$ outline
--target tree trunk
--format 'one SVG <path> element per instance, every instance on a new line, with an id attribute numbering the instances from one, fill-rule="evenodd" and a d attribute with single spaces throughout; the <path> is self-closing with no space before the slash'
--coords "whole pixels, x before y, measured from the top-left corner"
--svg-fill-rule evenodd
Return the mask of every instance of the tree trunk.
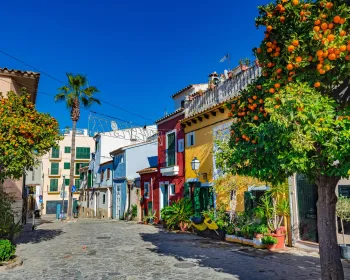
<path id="1" fill-rule="evenodd" d="M 340 251 L 337 240 L 336 223 L 336 207 L 337 197 L 335 192 L 336 186 L 340 178 L 338 177 L 330 177 L 325 175 L 321 175 L 315 180 L 318 187 L 317 216 L 317 220 L 319 240 L 320 259 L 322 280 L 344 280 L 344 274 L 341 261 Z"/>
<path id="2" fill-rule="evenodd" d="M 71 219 L 72 215 L 72 206 L 73 208 L 72 201 L 73 200 L 72 193 L 72 189 L 71 188 L 74 184 L 74 176 L 75 158 L 76 150 L 75 146 L 76 126 L 77 121 L 73 120 L 72 132 L 71 147 L 71 154 L 70 173 L 68 191 L 68 210 L 67 208 L 68 219 Z"/>

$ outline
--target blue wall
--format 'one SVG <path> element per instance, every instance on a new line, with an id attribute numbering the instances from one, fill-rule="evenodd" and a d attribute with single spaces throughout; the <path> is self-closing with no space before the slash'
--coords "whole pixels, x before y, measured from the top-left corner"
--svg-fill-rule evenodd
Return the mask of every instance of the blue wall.
<path id="1" fill-rule="evenodd" d="M 125 179 L 121 180 L 114 180 L 113 185 L 112 193 L 113 199 L 112 198 L 113 203 L 112 214 L 114 220 L 116 217 L 116 209 L 117 211 L 116 204 L 116 194 L 117 184 L 121 184 L 121 203 L 119 217 L 122 218 L 124 217 L 126 203 L 126 199 L 127 183 Z"/>
<path id="2" fill-rule="evenodd" d="M 115 155 L 114 156 L 114 175 L 114 179 L 121 178 L 125 178 L 126 176 L 126 170 L 125 165 L 126 159 L 124 151 L 123 153 L 122 153 Z"/>

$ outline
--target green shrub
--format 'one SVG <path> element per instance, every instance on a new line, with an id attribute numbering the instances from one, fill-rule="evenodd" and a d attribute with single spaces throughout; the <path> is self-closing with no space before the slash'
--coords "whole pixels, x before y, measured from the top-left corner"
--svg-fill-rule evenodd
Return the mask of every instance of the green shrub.
<path id="1" fill-rule="evenodd" d="M 132 210 L 131 211 L 132 215 L 132 219 L 135 219 L 133 218 L 137 217 L 137 205 L 135 204 L 133 205 L 132 206 Z"/>
<path id="2" fill-rule="evenodd" d="M 161 217 L 164 222 L 169 229 L 173 229 L 178 228 L 180 222 L 190 222 L 190 217 L 194 216 L 194 211 L 191 200 L 188 198 L 183 198 L 179 200 L 175 202 L 174 202 L 169 206 L 164 207 L 161 211 Z"/>
<path id="3" fill-rule="evenodd" d="M 7 261 L 13 257 L 15 253 L 15 246 L 8 240 L 0 240 L 0 261 Z"/>
<path id="4" fill-rule="evenodd" d="M 277 244 L 278 240 L 277 242 L 277 239 L 271 236 L 264 236 L 262 239 L 262 244 L 267 245 L 272 245 Z"/>
<path id="5" fill-rule="evenodd" d="M 268 227 L 266 225 L 262 224 L 258 224 L 254 226 L 254 232 L 259 234 L 263 234 L 268 233 Z"/>

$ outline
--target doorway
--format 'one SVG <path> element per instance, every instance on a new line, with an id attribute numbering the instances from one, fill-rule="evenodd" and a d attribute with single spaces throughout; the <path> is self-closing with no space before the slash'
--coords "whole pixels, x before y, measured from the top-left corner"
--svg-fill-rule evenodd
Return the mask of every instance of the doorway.
<path id="1" fill-rule="evenodd" d="M 308 241 L 318 243 L 317 218 L 317 207 L 316 205 L 318 197 L 317 186 L 309 182 L 307 178 L 303 175 L 297 174 L 296 178 L 297 194 L 298 211 L 299 225 L 299 234 L 300 240 L 304 241 Z"/>
<path id="2" fill-rule="evenodd" d="M 121 184 L 116 184 L 116 219 L 119 220 L 120 218 L 121 201 Z"/>
<path id="3" fill-rule="evenodd" d="M 165 207 L 169 205 L 169 183 L 167 182 L 163 182 L 165 183 L 160 183 L 160 211 Z"/>

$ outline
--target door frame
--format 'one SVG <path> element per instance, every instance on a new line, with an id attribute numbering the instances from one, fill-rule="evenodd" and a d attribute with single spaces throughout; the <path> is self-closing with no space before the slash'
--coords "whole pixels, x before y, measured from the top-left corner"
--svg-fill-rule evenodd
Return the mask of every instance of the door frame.
<path id="1" fill-rule="evenodd" d="M 169 182 L 170 181 L 162 181 L 164 182 L 159 182 L 159 193 L 160 191 L 159 196 L 159 214 L 162 208 L 163 210 L 164 206 L 163 202 L 164 200 L 164 194 L 163 196 L 164 185 L 168 185 L 169 188 Z M 168 190 L 168 202 L 170 197 L 169 194 L 170 196 L 169 192 L 169 189 Z"/>

